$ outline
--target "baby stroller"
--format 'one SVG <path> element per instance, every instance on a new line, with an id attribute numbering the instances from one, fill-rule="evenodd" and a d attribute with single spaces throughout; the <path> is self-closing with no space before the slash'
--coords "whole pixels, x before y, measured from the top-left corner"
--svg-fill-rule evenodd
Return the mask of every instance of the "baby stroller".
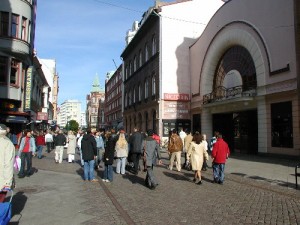
<path id="1" fill-rule="evenodd" d="M 6 202 L 0 203 L 0 225 L 7 225 L 9 222 L 11 218 L 11 205 L 13 194 L 13 193 L 12 189 L 6 189 L 7 191 L 11 193 L 10 199 L 9 202 Z"/>

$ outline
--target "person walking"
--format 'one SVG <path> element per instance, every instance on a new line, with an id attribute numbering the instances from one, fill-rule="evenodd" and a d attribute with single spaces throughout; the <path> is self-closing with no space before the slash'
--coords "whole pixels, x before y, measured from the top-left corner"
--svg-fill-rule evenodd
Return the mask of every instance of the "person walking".
<path id="1" fill-rule="evenodd" d="M 225 175 L 224 174 L 226 160 L 227 160 L 230 154 L 230 150 L 227 143 L 223 140 L 222 134 L 219 133 L 216 141 L 213 147 L 212 153 L 213 165 L 213 174 L 214 178 L 213 183 L 216 183 L 223 184 L 224 182 Z"/>
<path id="2" fill-rule="evenodd" d="M 88 129 L 86 133 L 85 135 L 84 133 L 81 143 L 82 156 L 84 163 L 84 180 L 86 181 L 97 182 L 98 180 L 99 179 L 95 179 L 94 170 L 95 160 L 97 156 L 97 152 L 96 141 L 90 129 Z"/>
<path id="3" fill-rule="evenodd" d="M 58 133 L 55 138 L 55 162 L 58 163 L 62 163 L 63 157 L 64 147 L 66 144 L 66 139 L 65 135 L 64 135 L 62 130 L 59 130 Z"/>
<path id="4" fill-rule="evenodd" d="M 52 150 L 53 136 L 50 130 L 48 130 L 45 136 L 45 142 L 47 146 L 47 152 L 50 153 L 51 148 Z"/>
<path id="5" fill-rule="evenodd" d="M 142 144 L 143 148 L 143 155 L 147 171 L 146 177 L 145 180 L 145 185 L 151 189 L 152 190 L 153 190 L 157 187 L 158 183 L 155 177 L 153 172 L 153 168 L 156 164 L 157 159 L 159 160 L 158 163 L 160 166 L 162 163 L 161 158 L 160 149 L 159 145 L 155 139 L 153 139 L 153 129 L 152 131 L 151 129 L 147 131 L 147 135 L 148 135 Z"/>
<path id="6" fill-rule="evenodd" d="M 46 143 L 45 142 L 45 137 L 43 131 L 39 131 L 37 136 L 36 138 L 37 152 L 37 156 L 39 160 L 40 158 L 41 160 L 42 156 L 43 149 Z"/>
<path id="7" fill-rule="evenodd" d="M 113 128 L 111 131 L 106 133 L 106 144 L 104 156 L 103 160 L 105 165 L 105 167 L 102 180 L 105 182 L 112 182 L 113 180 L 113 170 L 112 163 L 113 165 L 114 155 L 115 150 L 117 135 L 116 137 L 115 131 Z"/>
<path id="8" fill-rule="evenodd" d="M 181 170 L 181 154 L 183 146 L 182 140 L 181 139 L 178 134 L 177 134 L 175 129 L 173 129 L 170 138 L 168 146 L 168 151 L 171 156 L 170 158 L 170 162 L 169 169 L 172 170 L 173 168 L 174 161 L 176 158 L 176 167 L 179 173 Z"/>
<path id="9" fill-rule="evenodd" d="M 102 156 L 104 152 L 104 142 L 100 131 L 97 131 L 95 135 L 96 144 L 97 150 L 97 158 L 95 163 L 96 163 L 95 167 L 98 169 L 100 169 L 100 163 L 102 159 Z"/>
<path id="10" fill-rule="evenodd" d="M 142 146 L 143 136 L 139 130 L 137 129 L 139 128 L 134 128 L 133 133 L 130 137 L 129 139 L 130 149 L 131 158 L 134 165 L 133 169 L 133 173 L 136 175 L 138 174 L 139 168 L 139 163 L 142 151 Z"/>
<path id="11" fill-rule="evenodd" d="M 35 154 L 36 150 L 36 146 L 34 137 L 32 137 L 32 134 L 30 130 L 25 131 L 26 135 L 21 140 L 21 141 L 18 154 L 20 156 L 21 160 L 21 166 L 18 175 L 19 178 L 24 178 L 26 174 L 28 177 L 32 175 L 31 168 L 32 170 L 32 156 Z M 27 169 L 25 173 L 25 170 L 25 161 L 26 159 Z"/>
<path id="12" fill-rule="evenodd" d="M 76 136 L 75 136 L 73 131 L 69 131 L 68 133 L 67 140 L 68 144 L 67 151 L 68 158 L 68 162 L 71 163 L 75 161 L 76 145 Z"/>
<path id="13" fill-rule="evenodd" d="M 2 124 L 0 124 L 0 174 L 0 202 L 1 204 L 4 200 L 7 193 L 6 189 L 8 189 L 12 188 L 14 171 L 13 172 L 14 165 L 15 151 L 15 147 L 11 141 L 7 136 L 6 125 Z"/>
<path id="14" fill-rule="evenodd" d="M 119 174 L 121 173 L 123 176 L 125 173 L 125 171 L 126 159 L 128 155 L 128 144 L 125 137 L 125 133 L 124 132 L 120 132 L 118 140 L 115 147 L 116 154 L 117 160 L 116 158 L 117 164 L 116 169 L 116 173 Z"/>
<path id="15" fill-rule="evenodd" d="M 186 134 L 186 137 L 184 139 L 183 145 L 184 143 L 184 148 L 186 151 L 184 154 L 185 159 L 184 166 L 186 169 L 188 165 L 187 164 L 187 152 L 189 148 L 191 141 L 192 143 L 193 137 L 190 130 L 188 128 L 186 131 L 187 136 Z"/>
<path id="16" fill-rule="evenodd" d="M 197 184 L 202 184 L 201 173 L 201 171 L 204 159 L 208 159 L 208 155 L 206 150 L 205 143 L 203 140 L 203 136 L 198 132 L 195 132 L 194 136 L 193 137 L 193 141 L 190 143 L 189 148 L 187 152 L 187 161 L 188 159 L 191 163 L 192 169 L 194 172 L 194 177 L 193 181 Z"/>
<path id="17" fill-rule="evenodd" d="M 208 155 L 208 145 L 206 137 L 206 134 L 204 134 L 202 136 L 203 138 L 202 142 L 204 143 L 206 154 L 207 152 L 207 157 Z M 203 171 L 207 171 L 208 166 L 207 162 L 208 158 L 209 157 L 205 158 L 204 157 L 202 169 Z"/>
<path id="18" fill-rule="evenodd" d="M 79 136 L 77 141 L 77 145 L 79 149 L 80 155 L 80 161 L 82 168 L 84 165 L 84 161 L 82 157 L 82 153 L 81 144 L 84 133 L 83 131 L 79 131 Z"/>

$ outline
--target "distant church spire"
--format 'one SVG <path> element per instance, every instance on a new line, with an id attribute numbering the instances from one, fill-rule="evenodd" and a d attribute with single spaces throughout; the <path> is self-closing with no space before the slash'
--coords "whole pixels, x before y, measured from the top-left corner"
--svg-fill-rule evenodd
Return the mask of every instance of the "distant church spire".
<path id="1" fill-rule="evenodd" d="M 104 92 L 104 89 L 100 87 L 100 84 L 97 72 L 93 82 L 91 92 Z"/>

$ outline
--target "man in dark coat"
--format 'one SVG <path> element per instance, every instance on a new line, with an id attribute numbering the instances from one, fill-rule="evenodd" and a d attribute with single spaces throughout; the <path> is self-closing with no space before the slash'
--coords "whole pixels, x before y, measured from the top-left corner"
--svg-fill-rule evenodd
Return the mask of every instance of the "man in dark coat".
<path id="1" fill-rule="evenodd" d="M 99 180 L 95 179 L 94 172 L 94 166 L 95 160 L 97 156 L 97 152 L 96 141 L 90 129 L 88 129 L 86 134 L 83 135 L 81 143 L 82 156 L 84 163 L 84 180 L 87 181 L 96 182 Z"/>
<path id="2" fill-rule="evenodd" d="M 158 184 L 158 183 L 155 178 L 153 172 L 153 166 L 156 165 L 157 158 L 159 161 L 160 166 L 162 164 L 160 150 L 159 146 L 156 140 L 154 139 L 153 138 L 153 130 L 148 130 L 147 132 L 148 136 L 143 142 L 143 154 L 147 170 L 147 173 L 145 181 L 146 186 L 150 188 L 152 190 L 154 190 Z"/>
<path id="3" fill-rule="evenodd" d="M 142 134 L 141 133 L 137 128 L 134 128 L 134 133 L 130 136 L 129 140 L 130 148 L 130 153 L 132 161 L 134 164 L 133 173 L 137 175 L 138 174 L 139 166 L 139 161 L 141 156 L 142 150 L 142 143 L 143 139 L 144 139 Z"/>

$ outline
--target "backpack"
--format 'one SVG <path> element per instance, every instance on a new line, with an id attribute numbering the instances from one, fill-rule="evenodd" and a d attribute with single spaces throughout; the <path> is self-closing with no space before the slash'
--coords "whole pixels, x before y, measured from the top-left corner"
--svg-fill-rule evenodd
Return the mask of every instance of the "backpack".
<path id="1" fill-rule="evenodd" d="M 168 147 L 168 151 L 171 153 L 173 152 L 182 151 L 183 145 L 181 138 L 177 135 L 172 135 L 170 138 L 170 142 Z"/>

